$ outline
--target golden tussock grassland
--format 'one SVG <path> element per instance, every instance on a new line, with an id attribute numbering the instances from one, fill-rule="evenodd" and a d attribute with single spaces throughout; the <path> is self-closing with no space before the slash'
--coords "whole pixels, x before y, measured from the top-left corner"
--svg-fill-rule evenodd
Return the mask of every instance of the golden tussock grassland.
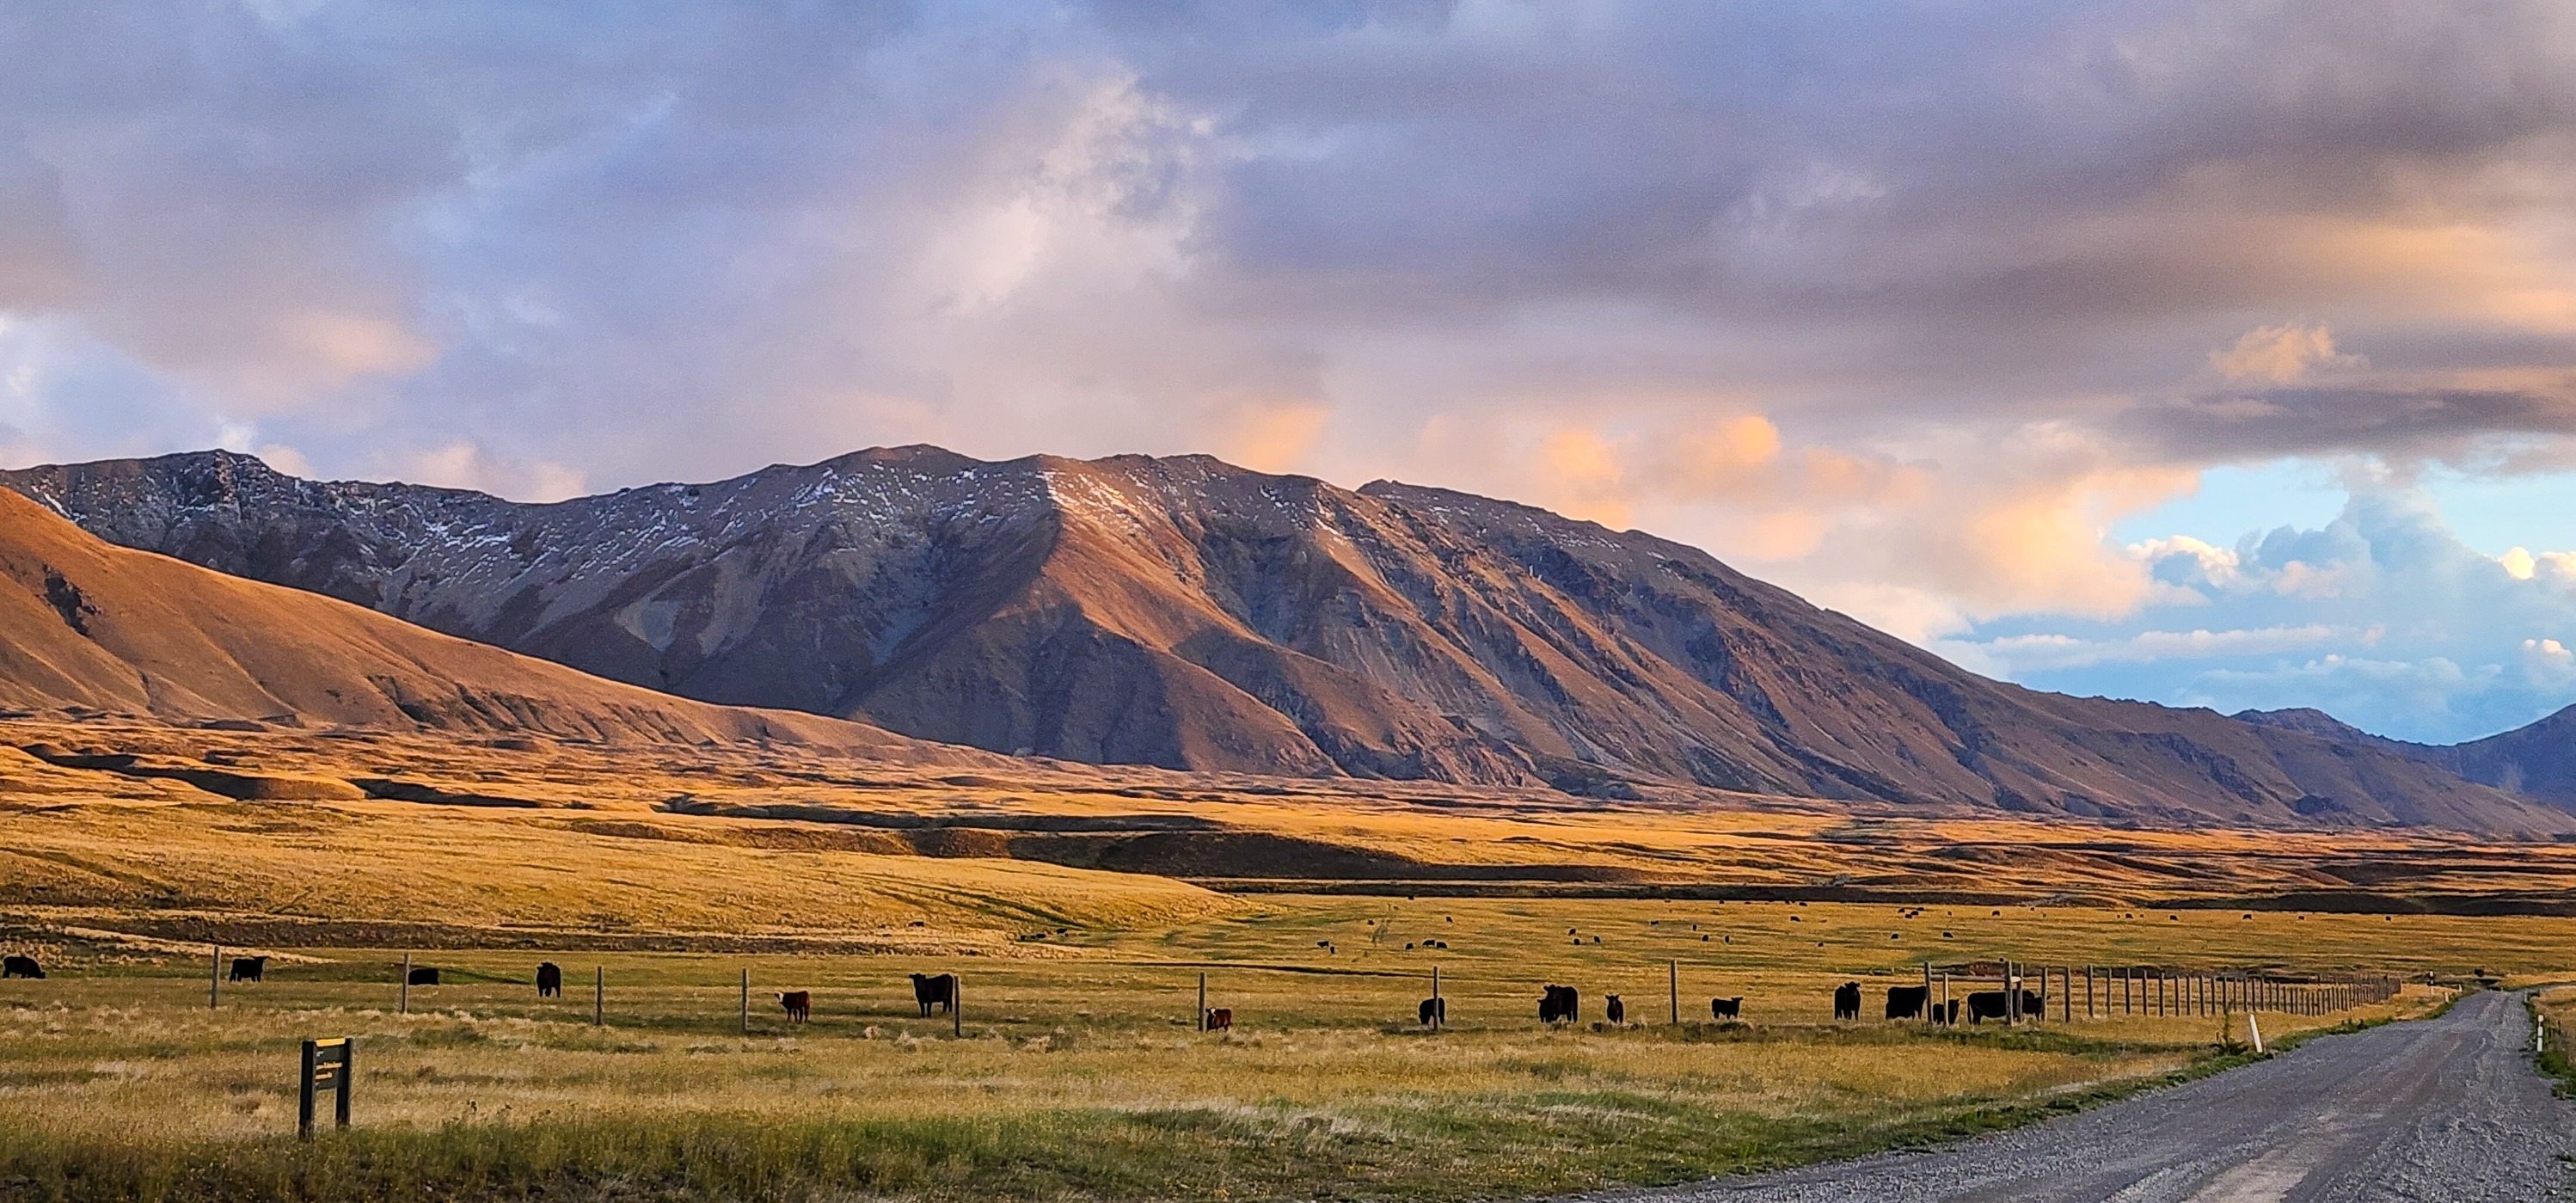
<path id="1" fill-rule="evenodd" d="M 2246 971 L 2542 981 L 2567 976 L 2576 918 L 2252 909 L 2218 902 L 2317 891 L 2545 900 L 2560 888 L 2563 851 L 2391 835 L 2118 831 L 1948 817 L 1904 822 L 1819 808 L 1611 808 L 1418 788 L 1036 769 L 1011 780 L 840 760 L 797 749 L 671 749 L 65 723 L 32 725 L 0 753 L 0 945 L 44 959 L 48 979 L 0 983 L 0 1197 L 1474 1198 L 1686 1179 L 1976 1131 L 2227 1063 L 2243 1016 L 2099 1014 L 2027 1026 L 1941 1031 L 1877 1020 L 1884 988 L 1997 961 Z M 323 1035 L 358 1039 L 357 1128 L 301 1147 L 293 1139 L 295 1042 Z M 2449 990 L 2420 983 L 2386 1004 L 2259 1020 L 2272 1038 L 2422 1012 Z M 231 986 L 207 1009 L 207 942 L 273 955 L 266 982 Z M 964 1015 L 920 1017 L 904 974 L 961 973 Z M 1546 1030 L 1534 1014 L 1540 984 L 1580 987 L 1585 1022 Z M 1831 1022 L 1829 992 L 1846 979 L 1868 987 L 1861 1024 Z M 1451 1026 L 1433 1034 L 1412 1022 L 1437 967 Z M 1807 901 L 1684 896 L 1708 885 L 1815 892 Z M 396 1012 L 403 955 L 443 973 Z M 529 982 L 541 958 L 566 969 L 566 998 L 538 1000 Z M 1194 1030 L 1200 974 L 1235 1031 Z M 787 1025 L 772 992 L 812 991 L 814 1022 Z M 1707 1000 L 1741 995 L 1746 1024 L 1711 1023 Z M 1837 889 L 1910 896 L 1910 904 L 1825 900 Z M 1600 1023 L 1607 994 L 1623 996 L 1631 1025 Z M 593 971 L 606 977 L 605 1024 L 591 1023 Z"/>

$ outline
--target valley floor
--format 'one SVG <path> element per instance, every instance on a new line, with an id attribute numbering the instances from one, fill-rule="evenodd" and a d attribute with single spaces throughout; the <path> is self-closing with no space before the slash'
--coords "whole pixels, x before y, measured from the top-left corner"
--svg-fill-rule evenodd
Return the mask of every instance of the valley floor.
<path id="1" fill-rule="evenodd" d="M 42 961 L 46 979 L 0 981 L 0 1197 L 444 1197 L 1475 1198 L 1666 1182 L 1801 1163 L 2007 1125 L 2233 1061 L 2221 1042 L 2243 1019 L 2121 1012 L 2103 976 L 2092 1016 L 2052 994 L 2049 1023 L 1943 1031 L 1877 1020 L 1885 990 L 1946 970 L 1957 993 L 1991 987 L 1995 961 L 2171 970 L 2403 975 L 2419 983 L 2389 1002 L 2323 1014 L 2263 1013 L 2271 1037 L 2426 1011 L 2460 981 L 2576 978 L 2576 917 L 2431 913 L 2484 897 L 2543 903 L 2573 878 L 2566 850 L 2394 835 L 2121 831 L 1948 817 L 1902 820 L 1809 806 L 1611 807 L 1408 787 L 1032 770 L 1013 780 L 827 760 L 802 752 L 467 744 L 346 733 L 173 731 L 136 724 L 63 723 L 18 730 L 0 751 L 0 949 Z M 296 1042 L 326 1035 L 357 1039 L 356 1129 L 300 1148 L 292 1138 Z M 961 974 L 964 1014 L 923 1018 L 910 999 L 909 972 Z M 207 991 L 212 945 L 272 957 L 265 980 Z M 1544 1029 L 1533 1012 L 1543 983 L 1580 988 L 1584 1023 Z M 1846 980 L 1865 987 L 1864 1022 L 1833 1022 L 1829 995 Z M 1451 1026 L 1434 1034 L 1414 1022 L 1436 968 Z M 2333 887 L 2336 899 L 2411 913 L 2301 911 L 2296 897 Z M 539 1000 L 530 983 L 541 959 L 564 967 L 566 997 Z M 788 1025 L 774 992 L 811 991 L 813 1023 Z M 1195 1030 L 1200 979 L 1233 1031 Z M 1740 996 L 1745 1023 L 1714 1023 L 1709 999 Z M 405 956 L 443 982 L 401 991 Z M 1832 900 L 1857 889 L 1908 903 Z M 1630 1022 L 1602 1022 L 1612 993 Z"/>

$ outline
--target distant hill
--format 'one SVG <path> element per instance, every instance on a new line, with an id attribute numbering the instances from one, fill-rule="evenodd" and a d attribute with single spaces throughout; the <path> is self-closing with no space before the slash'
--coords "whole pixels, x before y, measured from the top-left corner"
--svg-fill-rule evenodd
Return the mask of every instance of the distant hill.
<path id="1" fill-rule="evenodd" d="M 2391 751 L 2440 767 L 2470 780 L 2565 809 L 2576 810 L 2576 707 L 2569 707 L 2525 726 L 2482 739 L 2449 746 L 2415 744 L 2367 734 L 2313 710 L 2249 711 L 2236 716 L 2247 721 L 2281 724 L 2317 732 L 2340 731 L 2336 737 Z"/>
<path id="2" fill-rule="evenodd" d="M 708 484 L 655 486 L 541 506 L 421 486 L 299 481 L 247 457 L 216 452 L 0 473 L 0 480 L 112 541 L 319 593 L 620 680 L 710 701 L 853 717 L 926 739 L 1103 763 L 1535 786 L 1615 797 L 1652 782 L 1803 796 L 2175 822 L 2429 825 L 2504 832 L 2568 830 L 2576 820 L 2350 735 L 2188 709 L 2045 694 L 1985 679 L 1678 544 L 1486 498 L 1381 481 L 1356 491 L 1192 457 L 983 461 L 919 446 L 873 450 Z"/>
<path id="3" fill-rule="evenodd" d="M 0 492 L 0 705 L 24 711 L 86 710 L 180 719 L 239 719 L 498 733 L 536 733 L 611 741 L 695 742 L 770 739 L 915 760 L 976 754 L 934 747 L 859 724 L 792 712 L 766 712 L 704 704 L 598 678 L 556 664 L 419 628 L 390 617 L 310 593 L 232 577 L 157 555 L 110 546 L 17 494 Z"/>

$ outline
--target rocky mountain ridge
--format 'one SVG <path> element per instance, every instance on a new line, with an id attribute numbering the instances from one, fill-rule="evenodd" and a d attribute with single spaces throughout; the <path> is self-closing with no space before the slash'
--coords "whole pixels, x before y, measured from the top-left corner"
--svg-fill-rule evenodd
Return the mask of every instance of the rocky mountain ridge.
<path id="1" fill-rule="evenodd" d="M 653 486 L 541 506 L 420 486 L 299 481 L 248 457 L 218 452 L 2 472 L 0 480 L 111 541 L 346 600 L 452 633 L 686 697 L 860 719 L 921 738 L 1078 760 L 1282 774 L 1422 778 L 1619 796 L 1646 782 L 1774 794 L 2177 822 L 2430 825 L 2513 832 L 2566 830 L 2576 821 L 2420 758 L 2289 724 L 2239 721 L 2213 712 L 2044 694 L 1989 680 L 1736 571 L 1691 547 L 1491 499 L 1385 481 L 1350 491 L 1308 478 L 1258 474 L 1202 457 L 979 461 L 931 447 L 876 449 L 706 484 Z"/>
<path id="2" fill-rule="evenodd" d="M 606 743 L 782 742 L 920 763 L 980 764 L 998 757 L 899 737 L 866 725 L 803 713 L 715 706 L 584 674 L 565 666 L 431 631 L 346 603 L 107 544 L 18 495 L 0 491 L 0 706 L 24 715 L 48 711 L 145 716 L 165 720 L 430 730 L 488 736 L 544 735 Z"/>

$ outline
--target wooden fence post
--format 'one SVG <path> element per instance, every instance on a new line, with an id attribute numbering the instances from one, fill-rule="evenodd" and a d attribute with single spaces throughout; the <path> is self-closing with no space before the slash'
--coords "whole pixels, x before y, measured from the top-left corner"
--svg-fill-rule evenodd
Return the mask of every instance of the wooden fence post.
<path id="1" fill-rule="evenodd" d="M 594 1026 L 604 1026 L 604 966 L 596 966 L 595 971 L 594 1012 Z"/>
<path id="2" fill-rule="evenodd" d="M 1203 970 L 1198 976 L 1197 999 L 1197 1029 L 1201 1032 L 1207 1031 L 1207 975 Z M 952 1015 L 955 1009 L 952 1001 Z"/>
<path id="3" fill-rule="evenodd" d="M 952 1019 L 952 1038 L 962 1037 L 962 973 L 954 974 L 956 983 L 952 990 L 950 1007 Z"/>
<path id="4" fill-rule="evenodd" d="M 214 945 L 211 953 L 209 981 L 209 1010 L 219 1009 L 220 981 L 220 966 L 222 954 L 222 945 Z"/>
<path id="5" fill-rule="evenodd" d="M 1445 1008 L 1441 1003 L 1440 976 L 1439 965 L 1433 964 L 1431 974 L 1431 997 L 1434 1003 L 1433 1016 L 1433 1026 L 1435 1030 L 1445 1027 Z"/>
<path id="6" fill-rule="evenodd" d="M 2063 990 L 2060 996 L 2062 1021 L 2069 1024 L 2073 1023 L 2072 1014 L 2073 967 L 2060 967 Z"/>
<path id="7" fill-rule="evenodd" d="M 1675 1027 L 1680 1024 L 1680 1011 L 1678 1003 L 1678 980 L 1677 959 L 1668 960 L 1668 987 L 1670 1006 L 1670 1021 Z"/>
<path id="8" fill-rule="evenodd" d="M 750 1031 L 748 995 L 749 997 L 749 972 L 747 966 L 740 971 L 739 1017 L 740 1031 L 747 1035 Z"/>
<path id="9" fill-rule="evenodd" d="M 2084 968 L 2086 1016 L 2089 1021 L 2095 1018 L 2094 1001 L 2094 990 L 2095 982 L 2094 967 L 2088 963 Z"/>
<path id="10" fill-rule="evenodd" d="M 1923 1021 L 1926 1027 L 1932 1026 L 1934 1021 L 1933 1010 L 1935 1005 L 1932 998 L 1932 970 L 1930 961 L 1926 960 L 1922 967 L 1924 996 Z"/>
<path id="11" fill-rule="evenodd" d="M 408 1005 L 408 991 L 411 979 L 411 954 L 405 951 L 401 968 L 401 982 L 398 992 L 398 1013 L 407 1015 Z"/>

